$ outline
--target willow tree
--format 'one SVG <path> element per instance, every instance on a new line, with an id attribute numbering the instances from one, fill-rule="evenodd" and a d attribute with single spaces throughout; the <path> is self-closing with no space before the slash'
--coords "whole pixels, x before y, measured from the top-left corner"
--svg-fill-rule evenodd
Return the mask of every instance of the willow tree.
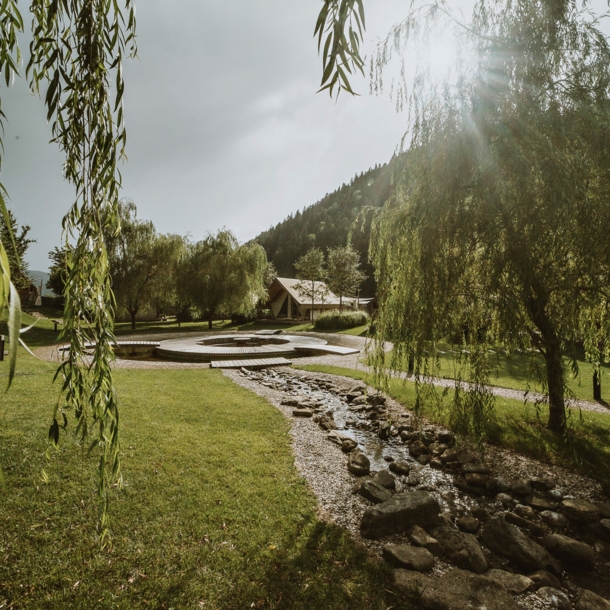
<path id="1" fill-rule="evenodd" d="M 203 240 L 189 247 L 188 254 L 181 263 L 183 267 L 179 274 L 178 296 L 181 303 L 189 303 L 198 308 L 207 321 L 212 330 L 213 320 L 217 315 L 249 314 L 254 311 L 259 300 L 266 297 L 265 276 L 268 265 L 265 251 L 261 246 L 255 243 L 240 245 L 232 233 L 226 230 L 220 230 L 216 235 L 210 234 Z"/>
<path id="2" fill-rule="evenodd" d="M 477 3 L 468 22 L 457 19 L 445 3 L 418 5 L 381 43 L 371 63 L 372 89 L 380 89 L 390 64 L 396 57 L 401 65 L 401 76 L 392 83 L 399 107 L 408 107 L 410 136 L 408 167 L 396 195 L 376 219 L 372 240 L 372 254 L 379 288 L 378 365 L 384 366 L 383 340 L 394 340 L 394 367 L 414 355 L 418 371 L 426 370 L 438 341 L 448 336 L 462 336 L 465 357 L 458 373 L 473 384 L 465 396 L 457 389 L 453 405 L 481 431 L 481 422 L 492 401 L 486 388 L 490 367 L 488 343 L 541 353 L 545 363 L 544 377 L 549 403 L 548 428 L 561 433 L 566 427 L 564 355 L 571 342 L 583 341 L 587 357 L 597 365 L 608 356 L 610 277 L 610 249 L 607 237 L 610 230 L 610 48 L 588 3 L 571 0 L 484 0 Z M 441 79 L 434 81 L 430 64 L 422 60 L 421 46 L 443 34 L 445 40 L 453 34 L 456 61 Z"/>

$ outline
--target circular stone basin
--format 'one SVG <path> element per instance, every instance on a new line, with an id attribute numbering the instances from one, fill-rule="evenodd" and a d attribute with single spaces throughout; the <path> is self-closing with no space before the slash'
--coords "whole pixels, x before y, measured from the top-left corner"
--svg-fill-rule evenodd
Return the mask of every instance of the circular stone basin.
<path id="1" fill-rule="evenodd" d="M 325 340 L 308 336 L 283 335 L 279 336 L 244 334 L 213 335 L 213 336 L 176 339 L 162 341 L 156 351 L 158 356 L 169 359 L 196 362 L 207 362 L 218 360 L 230 360 L 257 359 L 277 357 L 293 357 L 299 355 L 308 355 L 306 349 L 328 344 Z"/>

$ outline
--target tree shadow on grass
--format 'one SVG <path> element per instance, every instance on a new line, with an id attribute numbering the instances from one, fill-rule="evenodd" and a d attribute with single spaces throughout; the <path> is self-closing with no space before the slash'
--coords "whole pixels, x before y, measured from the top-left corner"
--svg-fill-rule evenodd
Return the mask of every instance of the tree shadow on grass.
<path id="1" fill-rule="evenodd" d="M 383 563 L 375 560 L 340 527 L 317 521 L 300 533 L 296 533 L 286 540 L 276 549 L 262 550 L 264 567 L 248 585 L 231 590 L 223 600 L 217 600 L 218 607 L 230 609 L 255 608 L 295 610 L 357 609 L 361 610 L 414 610 L 414 606 L 407 601 L 401 593 L 395 590 L 392 581 L 392 571 Z"/>

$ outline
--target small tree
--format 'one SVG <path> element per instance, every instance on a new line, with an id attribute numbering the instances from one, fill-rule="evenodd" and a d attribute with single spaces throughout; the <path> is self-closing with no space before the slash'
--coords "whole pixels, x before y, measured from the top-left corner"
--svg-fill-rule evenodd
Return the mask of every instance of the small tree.
<path id="1" fill-rule="evenodd" d="M 26 288 L 30 285 L 31 281 L 28 275 L 28 264 L 25 260 L 25 255 L 28 248 L 31 243 L 35 243 L 36 239 L 29 239 L 27 236 L 31 228 L 27 225 L 22 225 L 19 231 L 16 219 L 12 211 L 7 210 L 7 218 L 0 212 L 0 241 L 5 245 L 10 269 L 10 273 L 14 286 L 18 289 Z"/>
<path id="2" fill-rule="evenodd" d="M 199 308 L 208 321 L 211 330 L 214 317 L 219 314 L 248 314 L 254 310 L 259 299 L 264 298 L 266 292 L 265 285 L 265 273 L 267 269 L 267 261 L 264 249 L 256 243 L 240 245 L 230 231 L 222 230 L 215 235 L 211 235 L 191 247 L 188 259 L 184 262 L 185 268 L 181 270 L 178 293 L 181 303 L 190 303 Z"/>
<path id="3" fill-rule="evenodd" d="M 323 298 L 327 293 L 326 285 L 319 283 L 324 281 L 326 274 L 323 252 L 317 248 L 311 248 L 305 255 L 298 259 L 294 266 L 297 273 L 297 278 L 302 281 L 296 285 L 296 289 L 305 297 L 311 299 L 310 320 L 314 321 L 313 315 L 315 299 L 319 297 Z"/>
<path id="4" fill-rule="evenodd" d="M 49 252 L 49 258 L 52 263 L 49 269 L 49 278 L 46 283 L 46 287 L 54 292 L 57 297 L 63 298 L 64 294 L 67 275 L 68 258 L 70 253 L 69 248 L 66 246 L 62 248 L 55 247 L 53 251 Z"/>
<path id="5" fill-rule="evenodd" d="M 329 248 L 328 253 L 328 282 L 330 290 L 340 298 L 340 311 L 343 311 L 343 297 L 356 295 L 360 284 L 366 279 L 366 275 L 360 270 L 360 257 L 358 252 L 351 247 L 351 244 L 343 247 Z"/>

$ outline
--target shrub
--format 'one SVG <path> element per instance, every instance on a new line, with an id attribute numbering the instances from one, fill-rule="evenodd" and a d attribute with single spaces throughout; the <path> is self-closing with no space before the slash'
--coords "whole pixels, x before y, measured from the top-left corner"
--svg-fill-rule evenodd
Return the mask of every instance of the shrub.
<path id="1" fill-rule="evenodd" d="M 364 325 L 368 323 L 369 317 L 367 313 L 362 311 L 357 311 L 341 312 L 337 310 L 333 310 L 324 313 L 315 320 L 314 328 L 323 330 L 334 329 L 332 330 L 351 328 Z"/>

